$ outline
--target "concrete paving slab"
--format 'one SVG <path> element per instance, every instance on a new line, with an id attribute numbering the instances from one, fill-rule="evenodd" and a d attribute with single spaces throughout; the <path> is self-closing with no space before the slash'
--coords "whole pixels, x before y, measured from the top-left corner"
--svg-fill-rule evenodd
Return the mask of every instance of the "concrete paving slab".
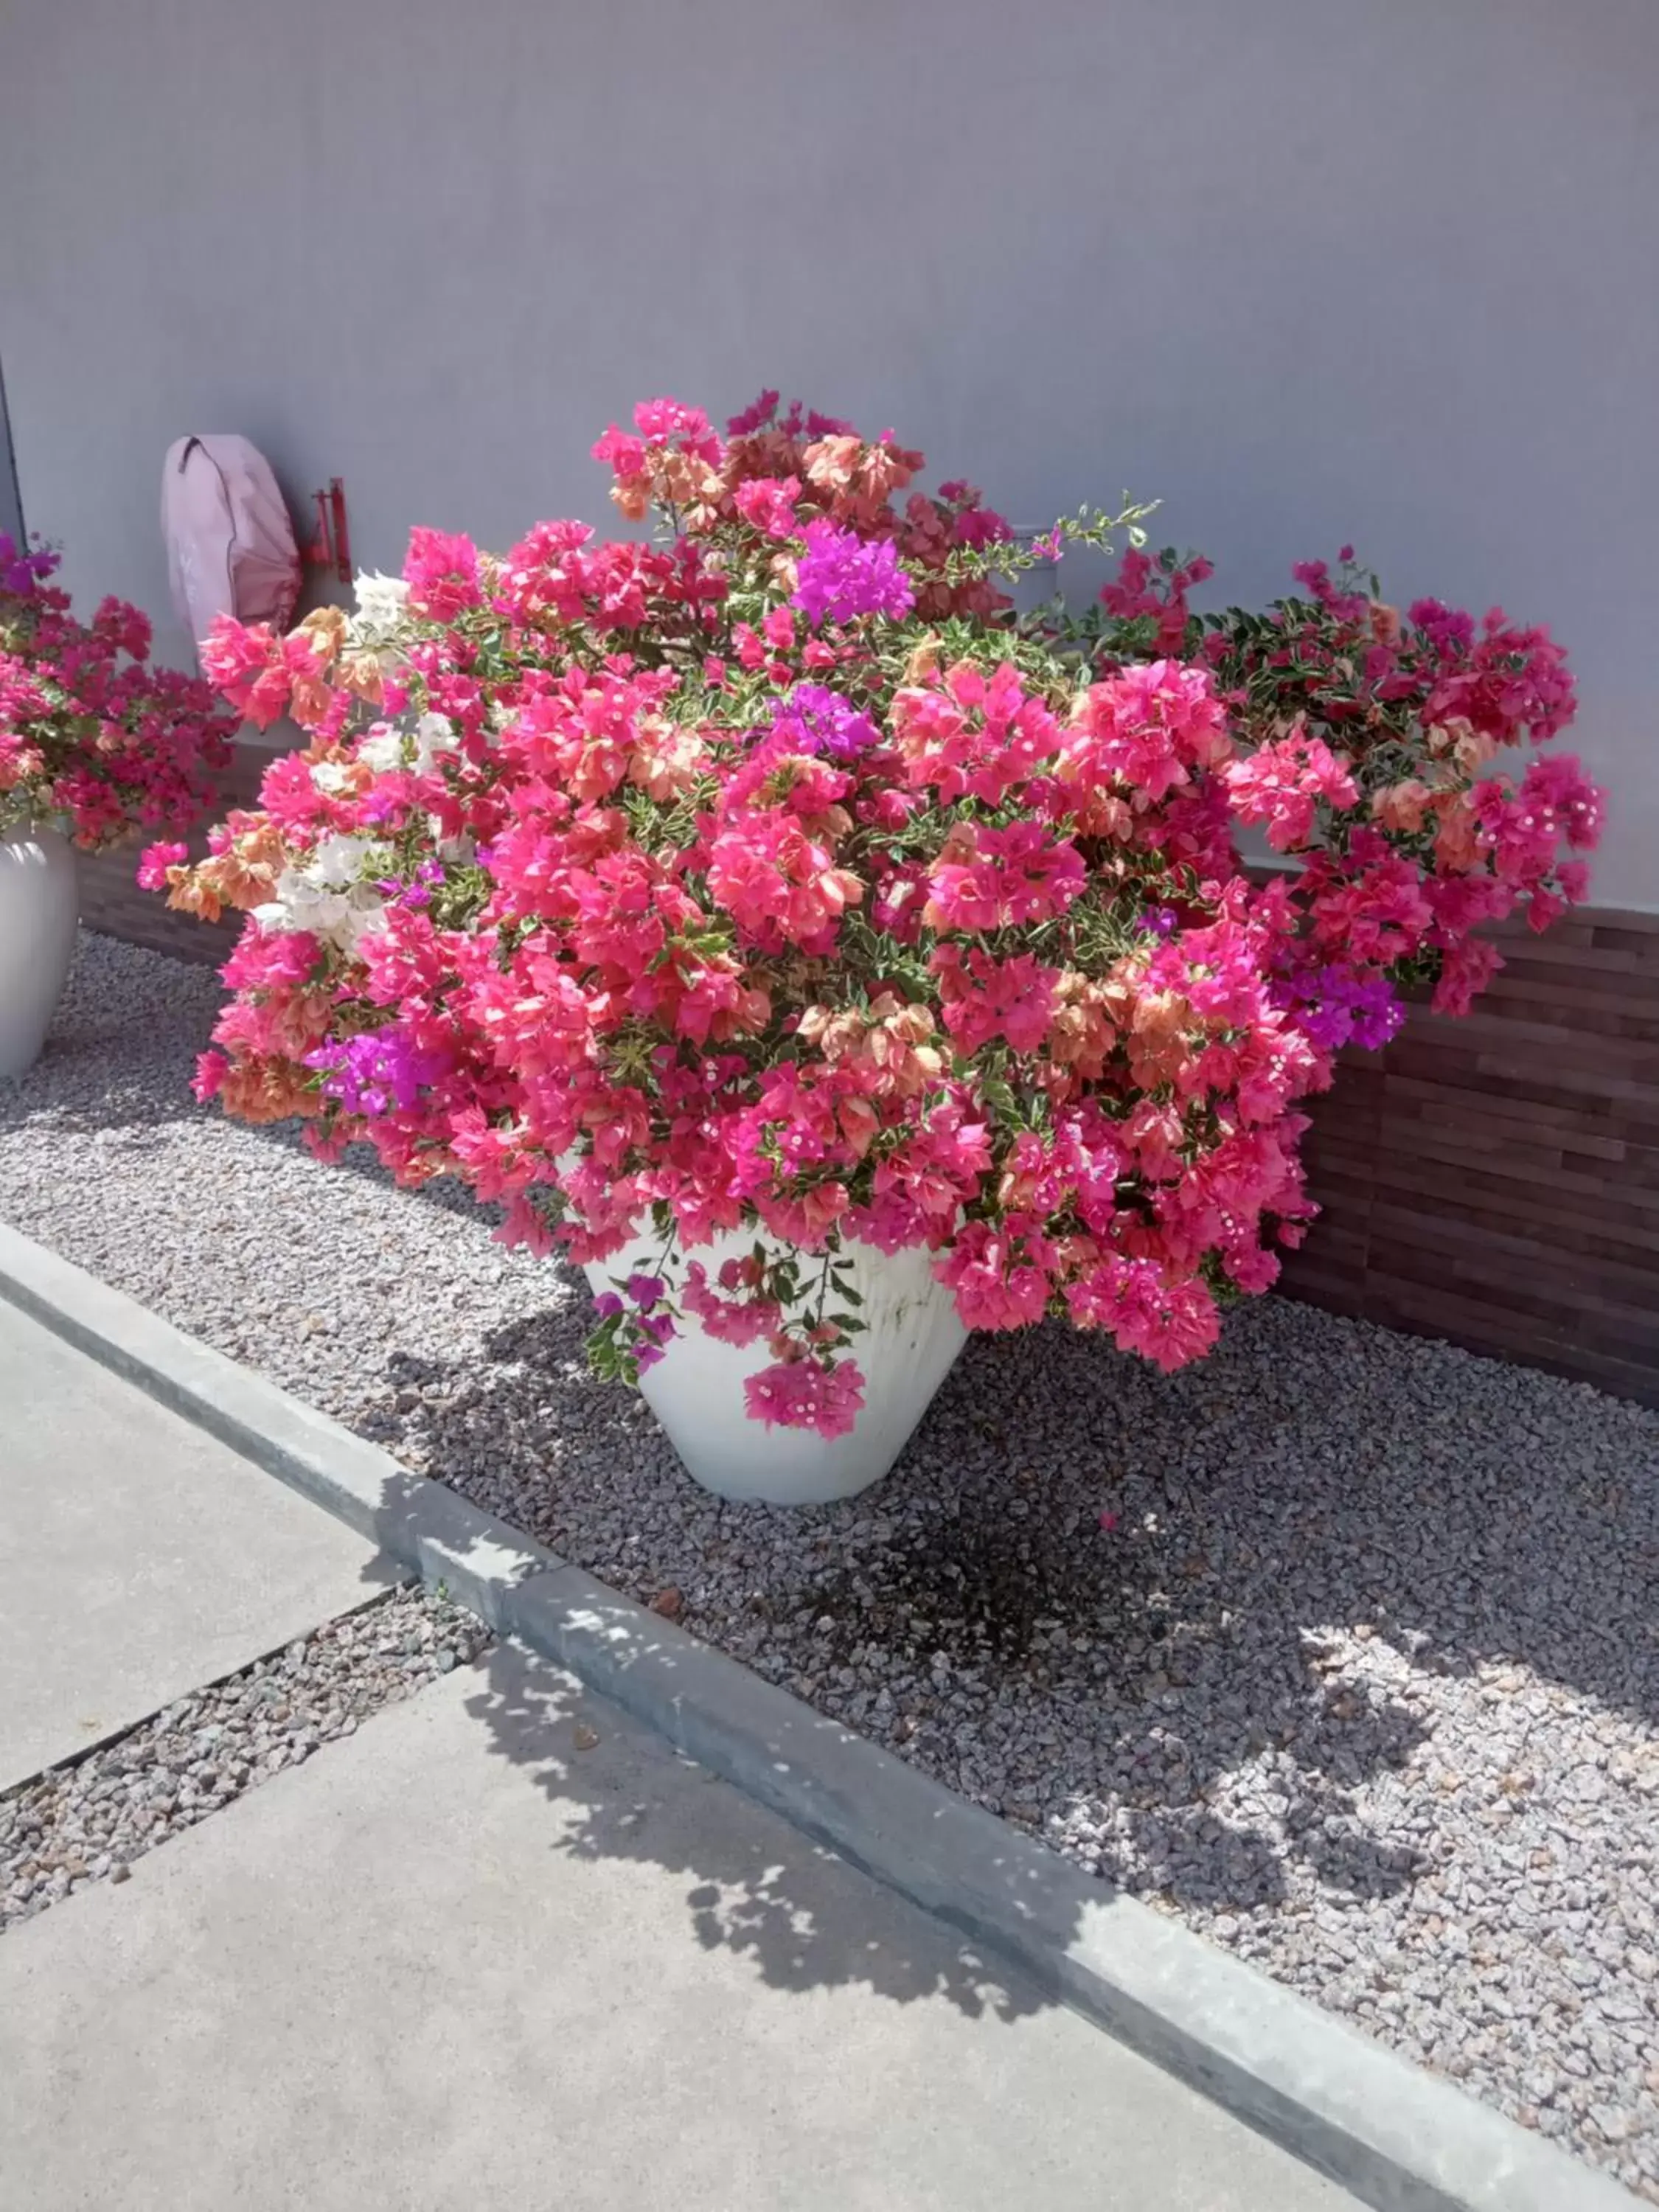
<path id="1" fill-rule="evenodd" d="M 374 1545 L 9 1304 L 0 1306 L 0 1789 L 10 1786 L 359 1602 L 408 1571 L 381 1557 Z"/>
<path id="2" fill-rule="evenodd" d="M 84 1891 L 0 1942 L 0 2203 L 7 2212 L 453 2212 L 490 2203 L 605 2212 L 672 2203 L 681 2212 L 1352 2212 L 1353 2199 L 1139 2057 L 956 1942 L 944 1927 L 708 1775 L 544 1662 L 504 1645 L 138 1863 L 129 1884 Z"/>

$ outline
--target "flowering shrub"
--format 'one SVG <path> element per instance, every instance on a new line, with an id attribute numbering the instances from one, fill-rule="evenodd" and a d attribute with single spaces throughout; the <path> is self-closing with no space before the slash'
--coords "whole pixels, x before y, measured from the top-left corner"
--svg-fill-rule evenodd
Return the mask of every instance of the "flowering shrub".
<path id="1" fill-rule="evenodd" d="M 748 1390 L 757 1419 L 842 1433 L 862 1402 L 847 1249 L 926 1247 L 969 1327 L 1007 1329 L 1059 1314 L 1172 1370 L 1215 1341 L 1218 1297 L 1267 1289 L 1312 1214 L 1297 1159 L 1298 1100 L 1330 1082 L 1336 1051 L 1391 1035 L 1406 981 L 1460 1008 L 1496 959 L 1474 927 L 1521 904 L 1539 926 L 1580 892 L 1599 800 L 1571 761 L 1535 759 L 1518 781 L 1476 775 L 1497 749 L 1553 735 L 1572 706 L 1561 654 L 1545 635 L 1419 604 L 1402 619 L 1344 572 L 1302 571 L 1307 599 L 1200 619 L 1186 603 L 1207 564 L 1148 556 L 1135 514 L 1062 523 L 1038 552 L 1129 531 L 1124 568 L 1087 620 L 1016 617 L 996 580 L 1031 561 L 968 484 L 915 491 L 921 456 L 764 397 L 719 437 L 701 412 L 661 399 L 599 441 L 623 514 L 661 518 L 651 542 L 603 542 L 579 522 L 543 522 L 500 558 L 458 537 L 416 530 L 402 580 L 360 579 L 356 615 L 325 609 L 287 638 L 227 624 L 211 646 L 212 672 L 255 720 L 292 712 L 313 742 L 268 771 L 259 811 L 232 816 L 198 867 L 165 848 L 149 864 L 179 907 L 250 915 L 224 975 L 233 992 L 197 1087 L 248 1120 L 302 1115 L 323 1154 L 365 1138 L 405 1183 L 450 1173 L 505 1209 L 504 1238 L 600 1262 L 647 1236 L 656 1255 L 600 1298 L 600 1367 L 634 1379 L 685 1326 L 773 1353 Z M 1258 884 L 1234 848 L 1237 824 L 1258 824 L 1295 869 Z M 709 1264 L 720 1233 L 739 1232 L 746 1256 Z"/>
<path id="2" fill-rule="evenodd" d="M 0 836 L 31 825 L 63 822 L 77 844 L 91 849 L 113 842 L 134 828 L 188 823 L 210 796 L 210 773 L 226 765 L 236 718 L 220 710 L 210 686 L 177 672 L 149 667 L 149 626 L 143 613 L 119 600 L 105 599 L 88 627 L 70 616 L 69 596 L 49 582 L 60 557 L 48 550 L 22 550 L 0 533 Z"/>

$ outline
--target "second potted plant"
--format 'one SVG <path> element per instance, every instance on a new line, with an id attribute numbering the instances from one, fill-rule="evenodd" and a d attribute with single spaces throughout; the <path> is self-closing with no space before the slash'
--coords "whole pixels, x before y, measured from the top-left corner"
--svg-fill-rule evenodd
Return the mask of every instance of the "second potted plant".
<path id="1" fill-rule="evenodd" d="M 204 808 L 213 772 L 227 764 L 235 720 L 219 706 L 210 686 L 178 672 L 149 666 L 149 625 L 139 611 L 112 598 L 100 604 L 88 625 L 73 617 L 68 596 L 51 583 L 59 556 L 47 550 L 24 550 L 0 533 L 0 1078 L 22 1073 L 39 1055 L 71 963 L 79 910 L 75 849 L 100 849 L 143 830 L 189 823 Z"/>

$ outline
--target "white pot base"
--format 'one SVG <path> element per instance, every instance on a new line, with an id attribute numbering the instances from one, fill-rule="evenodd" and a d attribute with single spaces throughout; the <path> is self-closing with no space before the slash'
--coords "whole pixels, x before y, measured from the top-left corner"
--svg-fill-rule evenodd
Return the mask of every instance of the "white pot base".
<path id="1" fill-rule="evenodd" d="M 33 1064 L 43 1047 L 73 958 L 78 916 L 78 883 L 75 852 L 63 836 L 51 829 L 33 828 L 0 839 L 0 1079 L 20 1075 Z"/>
<path id="2" fill-rule="evenodd" d="M 742 1348 L 716 1341 L 689 1317 L 661 1359 L 641 1376 L 641 1390 L 694 1480 L 720 1498 L 793 1505 L 834 1501 L 855 1495 L 881 1479 L 896 1462 L 967 1340 L 952 1296 L 933 1276 L 931 1253 L 908 1249 L 890 1257 L 860 1243 L 843 1248 L 865 1327 L 848 1348 L 865 1377 L 865 1404 L 850 1434 L 829 1440 L 813 1431 L 773 1426 L 747 1418 L 744 1380 L 775 1363 L 764 1341 Z M 634 1272 L 653 1273 L 660 1245 L 643 1239 L 585 1270 L 596 1295 Z M 733 1233 L 692 1253 L 714 1278 L 726 1258 L 749 1256 L 757 1240 L 753 1233 Z"/>

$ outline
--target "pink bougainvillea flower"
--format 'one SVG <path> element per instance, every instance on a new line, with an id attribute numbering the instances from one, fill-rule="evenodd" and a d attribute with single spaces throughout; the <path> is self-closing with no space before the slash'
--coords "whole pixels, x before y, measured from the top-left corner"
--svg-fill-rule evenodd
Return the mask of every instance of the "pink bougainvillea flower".
<path id="1" fill-rule="evenodd" d="M 1231 763 L 1224 774 L 1235 814 L 1243 823 L 1265 825 L 1267 842 L 1276 851 L 1287 852 L 1305 847 L 1312 839 L 1319 802 L 1341 811 L 1354 806 L 1359 793 L 1346 763 L 1338 758 L 1322 739 L 1300 732 L 1261 746 L 1247 759 Z"/>
<path id="2" fill-rule="evenodd" d="M 744 1395 L 749 1414 L 768 1425 L 811 1430 L 829 1440 L 851 1432 L 864 1403 L 865 1379 L 855 1360 L 848 1358 L 824 1364 L 813 1358 L 802 1358 L 775 1364 L 744 1381 Z"/>
<path id="3" fill-rule="evenodd" d="M 411 609 L 436 622 L 447 622 L 481 603 L 478 558 L 473 542 L 465 536 L 418 527 L 412 531 L 403 575 L 410 587 L 409 602 Z"/>
<path id="4" fill-rule="evenodd" d="M 147 848 L 142 854 L 136 876 L 138 886 L 148 890 L 159 890 L 167 888 L 170 871 L 183 865 L 188 857 L 188 848 L 183 842 L 158 842 Z"/>

